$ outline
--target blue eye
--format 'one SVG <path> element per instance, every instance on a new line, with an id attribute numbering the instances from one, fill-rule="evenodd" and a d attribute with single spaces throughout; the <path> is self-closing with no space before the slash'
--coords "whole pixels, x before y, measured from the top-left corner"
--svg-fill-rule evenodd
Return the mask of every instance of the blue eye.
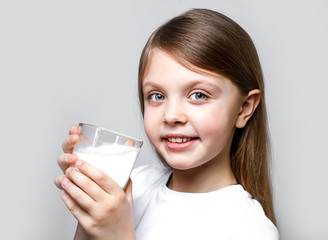
<path id="1" fill-rule="evenodd" d="M 164 101 L 165 99 L 165 98 L 162 94 L 156 93 L 152 94 L 151 95 L 150 93 L 149 98 L 151 101 L 157 101 L 155 102 L 160 101 Z"/>
<path id="2" fill-rule="evenodd" d="M 190 99 L 198 101 L 201 100 L 205 100 L 207 98 L 207 94 L 206 96 L 205 94 L 200 92 L 195 92 L 197 93 L 193 93 L 190 97 Z"/>

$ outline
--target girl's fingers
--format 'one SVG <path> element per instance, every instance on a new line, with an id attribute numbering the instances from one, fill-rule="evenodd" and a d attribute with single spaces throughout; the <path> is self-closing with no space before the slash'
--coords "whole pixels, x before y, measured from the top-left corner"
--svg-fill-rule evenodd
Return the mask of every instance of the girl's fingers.
<path id="1" fill-rule="evenodd" d="M 87 212 L 82 209 L 73 199 L 65 190 L 62 190 L 60 194 L 62 199 L 69 210 L 79 222 L 84 222 L 88 219 L 90 218 Z"/>
<path id="2" fill-rule="evenodd" d="M 78 159 L 79 158 L 75 155 L 69 154 L 63 154 L 59 156 L 58 155 L 57 162 L 62 171 L 65 172 L 67 168 L 75 164 L 75 163 Z"/>
<path id="3" fill-rule="evenodd" d="M 104 198 L 107 193 L 99 186 L 92 180 L 80 172 L 75 169 L 75 168 L 72 167 L 67 169 L 66 173 L 66 177 L 70 179 L 77 186 L 81 189 L 96 202 Z"/>
<path id="4" fill-rule="evenodd" d="M 64 175 L 59 175 L 61 176 L 56 176 L 56 179 L 55 177 L 54 182 L 57 187 L 57 188 L 62 189 L 62 184 L 63 180 L 67 177 Z"/>
<path id="5" fill-rule="evenodd" d="M 63 194 L 66 193 L 71 197 L 67 198 L 69 203 L 67 206 L 73 214 L 72 210 L 77 210 L 74 208 L 78 208 L 77 212 L 78 211 L 80 212 L 79 208 L 83 209 L 85 212 L 89 212 L 94 204 L 95 203 L 93 199 L 86 193 L 73 182 L 71 181 L 66 177 L 62 182 L 61 185 L 64 191 Z M 72 200 L 74 201 L 72 203 L 71 199 Z"/>
<path id="6" fill-rule="evenodd" d="M 79 135 L 77 134 L 72 134 L 68 136 L 67 136 L 62 145 L 62 150 L 63 148 L 64 153 L 69 153 L 71 154 L 73 150 L 74 146 L 78 141 L 79 139 Z"/>
<path id="7" fill-rule="evenodd" d="M 78 134 L 78 129 L 79 127 L 75 125 L 72 125 L 69 130 L 69 135 L 76 134 Z"/>
<path id="8" fill-rule="evenodd" d="M 74 146 L 78 141 L 80 133 L 81 133 L 81 128 L 80 126 L 72 125 L 70 128 L 69 132 L 69 136 L 65 139 L 62 145 L 62 150 L 63 148 L 64 153 L 72 153 Z"/>
<path id="9" fill-rule="evenodd" d="M 131 207 L 133 207 L 133 203 L 132 188 L 132 182 L 130 178 L 125 189 L 126 196 L 129 203 Z"/>
<path id="10" fill-rule="evenodd" d="M 94 181 L 100 187 L 106 192 L 110 194 L 115 195 L 124 193 L 120 186 L 111 178 L 103 172 L 84 161 L 83 160 L 79 160 L 76 162 L 76 166 L 80 172 L 84 174 Z"/>

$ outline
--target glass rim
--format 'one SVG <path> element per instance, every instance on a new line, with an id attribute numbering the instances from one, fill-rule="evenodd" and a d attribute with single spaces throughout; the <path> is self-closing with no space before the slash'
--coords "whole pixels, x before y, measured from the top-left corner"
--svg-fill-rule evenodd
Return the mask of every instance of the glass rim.
<path id="1" fill-rule="evenodd" d="M 140 148 L 143 144 L 143 141 L 134 137 L 132 137 L 128 135 L 111 130 L 108 129 L 103 127 L 95 126 L 97 125 L 81 122 L 77 125 L 80 126 L 86 126 L 94 128 L 99 129 L 102 131 L 107 132 L 111 134 L 117 135 L 121 137 L 127 138 L 137 142 L 140 144 Z"/>

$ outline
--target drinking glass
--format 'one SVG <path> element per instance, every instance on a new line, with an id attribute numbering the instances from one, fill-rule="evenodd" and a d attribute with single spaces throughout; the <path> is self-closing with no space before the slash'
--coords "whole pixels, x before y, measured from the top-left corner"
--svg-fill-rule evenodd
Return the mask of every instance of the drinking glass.
<path id="1" fill-rule="evenodd" d="M 91 124 L 83 123 L 79 123 L 78 127 L 79 141 L 74 147 L 73 154 L 77 155 L 79 159 L 81 159 L 89 163 L 104 172 L 114 180 L 115 180 L 122 189 L 126 187 L 129 177 L 143 142 L 135 138 L 100 127 Z"/>

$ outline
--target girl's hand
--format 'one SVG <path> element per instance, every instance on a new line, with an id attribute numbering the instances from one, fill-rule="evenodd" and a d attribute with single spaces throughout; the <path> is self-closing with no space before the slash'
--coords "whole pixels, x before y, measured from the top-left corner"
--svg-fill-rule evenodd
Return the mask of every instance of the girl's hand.
<path id="1" fill-rule="evenodd" d="M 100 170 L 81 160 L 75 163 L 78 170 L 70 166 L 66 171 L 65 176 L 61 183 L 63 189 L 61 193 L 62 198 L 68 208 L 77 219 L 85 231 L 90 235 L 91 239 L 113 239 L 117 240 L 122 239 L 135 239 L 134 226 L 132 195 L 132 182 L 130 180 L 124 192 L 117 183 Z"/>
<path id="2" fill-rule="evenodd" d="M 62 145 L 62 148 L 64 153 L 59 156 L 58 155 L 57 162 L 63 173 L 67 170 L 66 169 L 75 164 L 77 160 L 78 159 L 76 155 L 72 155 L 72 152 L 75 144 L 78 142 L 79 138 L 79 127 L 75 125 L 72 125 L 69 131 L 69 135 L 64 141 Z M 55 178 L 54 182 L 56 186 L 60 189 L 62 189 L 61 184 L 62 186 L 62 182 L 65 177 L 65 175 L 60 175 Z"/>

